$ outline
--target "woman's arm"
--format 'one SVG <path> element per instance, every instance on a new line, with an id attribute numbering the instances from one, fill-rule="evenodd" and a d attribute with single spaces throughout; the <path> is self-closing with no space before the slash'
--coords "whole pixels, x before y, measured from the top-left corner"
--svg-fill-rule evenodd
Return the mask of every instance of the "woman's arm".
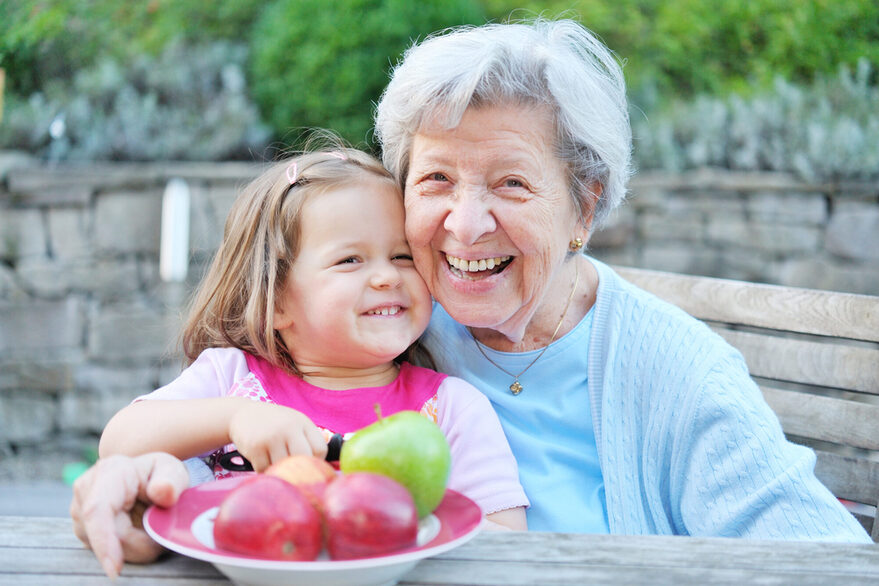
<path id="1" fill-rule="evenodd" d="M 166 454 L 154 453 L 132 458 L 118 456 L 100 460 L 74 482 L 70 512 L 75 535 L 92 550 L 108 576 L 112 579 L 117 578 L 124 562 L 145 563 L 155 560 L 164 549 L 148 536 L 142 527 L 132 521 L 131 512 L 137 502 L 171 507 L 189 484 L 186 469 L 180 461 Z"/>

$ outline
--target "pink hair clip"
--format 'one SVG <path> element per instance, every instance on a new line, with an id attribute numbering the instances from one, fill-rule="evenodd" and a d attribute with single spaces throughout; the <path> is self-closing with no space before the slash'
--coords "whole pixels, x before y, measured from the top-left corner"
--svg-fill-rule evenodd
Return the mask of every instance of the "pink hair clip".
<path id="1" fill-rule="evenodd" d="M 347 156 L 343 153 L 339 151 L 332 151 L 327 153 L 329 154 L 329 155 L 337 158 L 343 161 L 347 160 Z"/>
<path id="2" fill-rule="evenodd" d="M 293 161 L 288 167 L 286 171 L 286 176 L 288 180 L 290 185 L 295 184 L 298 178 L 298 169 L 297 162 Z"/>

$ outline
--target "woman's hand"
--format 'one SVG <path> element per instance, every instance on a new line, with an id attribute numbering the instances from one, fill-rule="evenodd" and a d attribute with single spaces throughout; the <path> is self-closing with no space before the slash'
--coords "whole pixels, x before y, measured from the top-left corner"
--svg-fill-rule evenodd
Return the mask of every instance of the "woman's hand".
<path id="1" fill-rule="evenodd" d="M 73 497 L 70 510 L 76 536 L 93 551 L 108 576 L 113 579 L 118 576 L 124 561 L 139 563 L 152 562 L 163 551 L 132 518 L 132 512 L 137 512 L 139 504 L 152 503 L 165 507 L 173 505 L 189 484 L 188 473 L 182 462 L 167 453 L 149 453 L 137 457 L 115 456 L 101 459 L 75 481 L 73 488 Z"/>
<path id="2" fill-rule="evenodd" d="M 304 454 L 324 458 L 327 451 L 326 439 L 312 421 L 300 412 L 290 408 L 268 403 L 250 401 L 237 410 L 230 421 L 229 428 L 229 438 L 240 453 L 250 461 L 255 471 L 262 472 L 271 464 L 293 454 Z"/>

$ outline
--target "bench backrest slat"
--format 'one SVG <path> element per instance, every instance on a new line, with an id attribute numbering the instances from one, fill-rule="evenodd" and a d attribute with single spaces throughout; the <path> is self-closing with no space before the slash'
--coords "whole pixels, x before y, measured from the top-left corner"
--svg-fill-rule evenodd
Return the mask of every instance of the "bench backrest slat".
<path id="1" fill-rule="evenodd" d="M 787 287 L 628 268 L 616 268 L 623 277 L 671 302 L 700 319 L 736 324 L 744 324 L 799 333 L 844 337 L 875 342 L 879 342 L 879 309 L 874 296 Z"/>
<path id="2" fill-rule="evenodd" d="M 762 377 L 879 395 L 879 349 L 841 345 L 815 341 L 784 338 L 728 329 L 720 326 L 712 328 L 743 353 L 752 375 Z"/>
<path id="3" fill-rule="evenodd" d="M 858 448 L 879 451 L 879 405 L 862 403 L 831 397 L 810 394 L 761 385 L 760 387 L 767 402 L 778 415 L 785 432 L 792 435 Z"/>
<path id="4" fill-rule="evenodd" d="M 879 297 L 796 288 L 628 268 L 616 268 L 624 278 L 704 321 L 742 353 L 751 373 L 757 380 L 768 404 L 777 414 L 785 432 L 791 440 L 813 446 L 817 456 L 815 475 L 839 498 L 869 506 L 855 509 L 856 517 L 879 542 L 879 524 L 875 520 L 879 494 L 879 319 Z"/>

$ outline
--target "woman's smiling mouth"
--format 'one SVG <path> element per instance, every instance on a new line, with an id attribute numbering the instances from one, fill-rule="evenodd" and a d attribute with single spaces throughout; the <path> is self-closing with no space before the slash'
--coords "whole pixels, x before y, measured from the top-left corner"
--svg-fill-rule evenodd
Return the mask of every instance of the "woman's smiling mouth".
<path id="1" fill-rule="evenodd" d="M 453 274 L 461 278 L 472 280 L 477 280 L 500 272 L 509 264 L 511 257 L 509 256 L 492 257 L 476 260 L 469 260 L 463 259 L 446 254 L 446 259 Z"/>

